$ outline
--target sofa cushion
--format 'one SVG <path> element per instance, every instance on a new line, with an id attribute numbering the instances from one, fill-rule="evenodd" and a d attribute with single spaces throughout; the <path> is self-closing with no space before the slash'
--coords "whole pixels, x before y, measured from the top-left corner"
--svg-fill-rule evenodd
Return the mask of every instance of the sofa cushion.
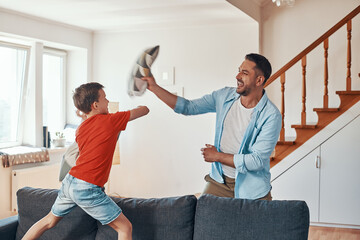
<path id="1" fill-rule="evenodd" d="M 21 239 L 29 228 L 36 222 L 49 213 L 54 202 L 57 196 L 58 190 L 50 189 L 39 189 L 26 187 L 18 190 L 17 195 L 18 207 L 19 223 L 16 234 L 16 239 Z M 52 229 L 45 232 L 39 239 L 59 240 L 70 239 L 95 239 L 97 228 L 96 220 L 91 217 L 78 207 L 76 207 L 67 215 Z"/>
<path id="2" fill-rule="evenodd" d="M 268 239 L 275 240 L 280 239 L 293 240 L 302 239 L 306 240 L 308 236 L 309 222 L 309 210 L 305 201 L 279 201 L 251 200 L 215 197 L 211 195 L 203 195 L 198 200 L 196 210 L 194 232 L 194 240 L 205 240 L 220 239 L 224 240 L 243 239 L 259 240 Z"/>
<path id="3" fill-rule="evenodd" d="M 194 218 L 197 199 L 192 195 L 187 195 L 187 196 L 164 198 L 153 198 L 149 199 L 131 198 L 113 198 L 123 211 L 124 214 L 132 224 L 133 228 L 133 240 L 185 240 L 190 240 L 193 236 Z M 116 239 L 116 233 L 110 226 L 103 226 L 99 223 L 99 227 L 96 239 L 99 240 Z"/>
<path id="4" fill-rule="evenodd" d="M 17 226 L 18 226 L 18 215 L 14 215 L 16 216 L 13 216 L 3 219 L 0 220 L 0 239 L 15 239 Z"/>

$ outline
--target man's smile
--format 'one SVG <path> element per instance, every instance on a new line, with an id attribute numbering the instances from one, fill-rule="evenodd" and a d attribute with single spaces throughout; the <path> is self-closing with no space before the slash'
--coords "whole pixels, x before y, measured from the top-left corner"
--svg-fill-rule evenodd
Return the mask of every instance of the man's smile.
<path id="1" fill-rule="evenodd" d="M 244 82 L 240 80 L 237 80 L 237 87 L 241 87 L 244 86 Z"/>

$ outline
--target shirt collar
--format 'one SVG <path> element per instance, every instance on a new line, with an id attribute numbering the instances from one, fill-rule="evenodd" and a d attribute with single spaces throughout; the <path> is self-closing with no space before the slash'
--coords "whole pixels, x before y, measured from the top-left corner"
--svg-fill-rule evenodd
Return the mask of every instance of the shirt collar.
<path id="1" fill-rule="evenodd" d="M 265 89 L 263 91 L 263 95 L 262 97 L 255 107 L 255 109 L 253 110 L 257 111 L 261 111 L 265 106 L 268 100 L 268 99 Z"/>
<path id="2" fill-rule="evenodd" d="M 225 100 L 225 102 L 227 102 L 235 100 L 239 98 L 240 96 L 241 95 L 236 92 L 236 88 L 234 88 L 234 90 L 231 95 L 230 93 Z"/>

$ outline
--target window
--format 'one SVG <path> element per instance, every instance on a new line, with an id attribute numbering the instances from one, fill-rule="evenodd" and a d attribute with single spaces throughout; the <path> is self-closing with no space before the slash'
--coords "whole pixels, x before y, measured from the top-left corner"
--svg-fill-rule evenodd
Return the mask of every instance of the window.
<path id="1" fill-rule="evenodd" d="M 65 121 L 65 82 L 66 52 L 62 51 L 45 48 L 43 56 L 43 121 L 43 125 L 48 127 L 49 132 L 53 133 L 64 129 Z"/>
<path id="2" fill-rule="evenodd" d="M 0 42 L 0 82 L 2 89 L 0 96 L 0 147 L 5 147 L 17 145 L 21 143 L 22 125 L 21 123 L 23 102 L 24 91 L 26 84 L 26 74 L 29 62 L 29 47 Z"/>

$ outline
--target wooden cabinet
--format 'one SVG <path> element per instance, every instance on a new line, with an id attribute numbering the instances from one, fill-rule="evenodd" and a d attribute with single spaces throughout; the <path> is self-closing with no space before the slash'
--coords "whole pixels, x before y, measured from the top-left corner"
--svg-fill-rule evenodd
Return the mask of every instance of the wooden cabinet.
<path id="1" fill-rule="evenodd" d="M 272 182 L 272 195 L 274 200 L 302 200 L 306 201 L 310 211 L 310 222 L 318 222 L 319 220 L 318 211 L 319 213 L 319 178 L 320 173 L 319 168 L 315 168 L 316 160 L 320 153 L 320 146 L 302 159 Z"/>
<path id="2" fill-rule="evenodd" d="M 351 122 L 336 134 L 321 145 L 321 157 L 320 180 L 320 202 L 319 200 L 320 209 L 319 218 L 320 222 L 326 222 L 342 224 L 360 225 L 360 117 L 358 117 Z"/>
<path id="3" fill-rule="evenodd" d="M 310 212 L 310 221 L 317 223 L 343 224 L 345 225 L 360 226 L 360 167 L 360 117 L 357 117 L 351 122 L 312 151 L 278 177 L 272 181 L 272 193 L 274 200 L 283 199 L 305 200 L 309 206 Z"/>

